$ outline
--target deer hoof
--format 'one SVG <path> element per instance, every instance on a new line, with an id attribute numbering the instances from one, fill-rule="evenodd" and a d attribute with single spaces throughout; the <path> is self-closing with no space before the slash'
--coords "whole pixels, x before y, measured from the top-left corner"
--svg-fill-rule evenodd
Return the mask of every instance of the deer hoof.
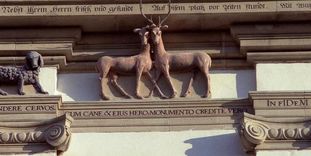
<path id="1" fill-rule="evenodd" d="M 43 91 L 39 93 L 43 94 L 47 94 L 49 93 L 45 91 Z"/>
<path id="2" fill-rule="evenodd" d="M 139 99 L 143 99 L 144 97 L 138 94 L 136 94 L 136 98 Z"/>
<path id="3" fill-rule="evenodd" d="M 190 91 L 188 91 L 180 95 L 180 97 L 186 97 L 189 93 L 190 95 Z"/>
<path id="4" fill-rule="evenodd" d="M 21 95 L 25 95 L 25 92 L 19 91 L 18 94 Z"/>
<path id="5" fill-rule="evenodd" d="M 102 99 L 105 100 L 110 100 L 110 98 L 104 95 L 101 95 Z"/>
<path id="6" fill-rule="evenodd" d="M 200 97 L 205 98 L 211 98 L 211 94 L 207 94 L 209 95 L 203 95 Z"/>
<path id="7" fill-rule="evenodd" d="M 177 93 L 177 91 L 174 91 L 172 95 L 169 97 L 172 98 L 176 97 Z"/>

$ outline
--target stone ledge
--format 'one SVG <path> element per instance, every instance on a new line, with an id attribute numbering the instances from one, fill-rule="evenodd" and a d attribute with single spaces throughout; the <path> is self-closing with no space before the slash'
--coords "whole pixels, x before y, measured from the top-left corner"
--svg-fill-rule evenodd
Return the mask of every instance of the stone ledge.
<path id="1" fill-rule="evenodd" d="M 79 102 L 63 103 L 60 109 L 60 114 L 68 113 L 75 119 L 75 123 L 73 125 L 73 132 L 108 132 L 141 131 L 165 131 L 178 130 L 201 129 L 215 129 L 219 128 L 224 129 L 231 129 L 236 126 L 239 121 L 239 118 L 242 112 L 247 112 L 251 113 L 253 112 L 248 100 L 181 100 L 175 101 L 171 100 L 153 101 L 135 101 L 131 102 Z"/>
<path id="2" fill-rule="evenodd" d="M 16 122 L 32 124 L 43 118 L 48 119 L 62 115 L 67 114 L 73 117 L 75 121 L 71 127 L 74 132 L 118 132 L 125 131 L 129 132 L 138 131 L 163 131 L 178 130 L 201 129 L 214 129 L 218 128 L 225 129 L 232 129 L 238 125 L 240 117 L 243 112 L 254 113 L 248 99 L 209 100 L 197 99 L 175 100 L 161 100 L 147 101 L 133 100 L 129 102 L 124 101 L 112 102 L 103 101 L 93 102 L 69 102 L 63 103 L 60 101 L 61 97 L 57 96 L 35 97 L 37 96 L 9 96 L 7 97 L 0 97 L 0 108 L 7 108 L 5 109 L 0 109 L 0 116 L 3 116 L 0 121 L 4 122 L 8 125 L 14 125 Z M 30 111 L 28 107 L 39 108 Z M 29 99 L 29 100 L 22 103 L 23 99 Z M 12 123 L 12 117 L 16 119 Z"/>
<path id="3" fill-rule="evenodd" d="M 247 60 L 248 62 L 256 64 L 257 63 L 310 63 L 311 61 L 311 51 L 295 51 L 291 52 L 251 52 L 247 53 Z"/>
<path id="4" fill-rule="evenodd" d="M 240 45 L 240 53 L 247 55 L 247 61 L 253 63 L 273 63 L 296 62 L 310 62 L 311 54 L 311 34 L 310 23 L 299 24 L 286 23 L 288 24 L 255 24 L 235 25 L 231 26 L 231 33 L 232 35 Z"/>

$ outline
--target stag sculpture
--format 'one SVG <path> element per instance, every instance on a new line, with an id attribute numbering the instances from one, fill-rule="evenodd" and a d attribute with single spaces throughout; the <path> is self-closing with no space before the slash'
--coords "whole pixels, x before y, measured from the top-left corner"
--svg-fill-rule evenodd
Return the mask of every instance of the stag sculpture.
<path id="1" fill-rule="evenodd" d="M 109 98 L 104 92 L 104 84 L 105 82 L 103 78 L 109 76 L 110 81 L 117 90 L 125 97 L 130 98 L 130 95 L 125 92 L 117 82 L 118 74 L 132 74 L 136 73 L 136 89 L 135 94 L 138 99 L 142 99 L 144 97 L 140 95 L 139 89 L 140 87 L 140 81 L 142 74 L 147 74 L 148 78 L 150 79 L 162 98 L 166 98 L 167 97 L 163 94 L 153 78 L 152 77 L 149 71 L 151 70 L 152 66 L 152 62 L 150 54 L 150 45 L 148 41 L 149 37 L 148 26 L 134 29 L 134 32 L 138 33 L 141 41 L 141 49 L 138 55 L 127 57 L 118 57 L 114 58 L 109 56 L 100 57 L 96 65 L 96 69 L 100 72 L 101 88 L 101 95 L 104 100 L 109 100 Z"/>
<path id="2" fill-rule="evenodd" d="M 159 15 L 159 22 L 157 26 L 152 20 L 153 19 L 148 19 L 142 11 L 142 0 L 140 0 L 140 8 L 141 14 L 152 24 L 149 28 L 150 32 L 150 36 L 155 57 L 154 63 L 156 70 L 156 77 L 155 81 L 157 82 L 162 74 L 168 82 L 170 87 L 172 91 L 171 98 L 175 97 L 177 93 L 171 81 L 170 71 L 192 71 L 197 69 L 203 73 L 206 81 L 206 91 L 202 97 L 208 97 L 211 95 L 210 86 L 210 80 L 209 69 L 211 66 L 211 59 L 209 55 L 203 52 L 191 53 L 185 53 L 171 54 L 166 52 L 162 37 L 162 30 L 168 28 L 167 24 L 162 26 L 163 22 L 167 19 L 171 12 L 170 6 L 171 0 L 169 0 L 168 7 L 168 12 L 166 16 L 162 21 Z M 184 97 L 190 93 L 190 86 L 192 85 L 194 74 L 191 78 L 189 82 L 188 87 L 185 93 L 180 96 Z M 149 95 L 149 97 L 152 93 L 153 89 L 152 89 Z"/>

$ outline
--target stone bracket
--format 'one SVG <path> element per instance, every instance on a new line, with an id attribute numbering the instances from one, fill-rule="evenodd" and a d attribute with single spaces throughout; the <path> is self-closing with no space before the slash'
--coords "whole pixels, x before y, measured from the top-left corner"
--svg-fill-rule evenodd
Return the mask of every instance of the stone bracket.
<path id="1" fill-rule="evenodd" d="M 241 120 L 241 124 L 240 135 L 242 144 L 244 147 L 245 151 L 249 152 L 260 149 L 269 149 L 269 145 L 268 147 L 267 144 L 276 144 L 274 143 L 282 144 L 277 148 L 281 149 L 283 143 L 288 149 L 295 149 L 306 148 L 306 146 L 301 147 L 299 144 L 305 144 L 307 143 L 310 148 L 311 146 L 311 118 L 307 119 L 271 119 L 253 115 L 246 113 L 244 113 Z M 288 142 L 292 142 L 295 141 L 295 144 L 288 144 Z M 276 149 L 272 145 L 270 149 Z"/>
<path id="2" fill-rule="evenodd" d="M 49 145 L 50 148 L 46 148 L 52 150 L 63 151 L 67 150 L 71 136 L 71 132 L 70 127 L 73 121 L 73 119 L 68 115 L 64 115 L 59 117 L 49 120 L 38 123 L 33 124 L 25 123 L 17 123 L 14 125 L 9 125 L 5 122 L 0 122 L 0 153 L 7 153 L 4 149 L 8 146 L 19 146 L 23 147 L 25 145 L 33 144 L 33 146 L 40 145 L 44 144 Z M 14 152 L 24 152 L 24 150 L 18 151 L 15 150 Z M 29 152 L 35 152 L 34 150 Z M 9 153 L 12 151 L 8 151 Z"/>

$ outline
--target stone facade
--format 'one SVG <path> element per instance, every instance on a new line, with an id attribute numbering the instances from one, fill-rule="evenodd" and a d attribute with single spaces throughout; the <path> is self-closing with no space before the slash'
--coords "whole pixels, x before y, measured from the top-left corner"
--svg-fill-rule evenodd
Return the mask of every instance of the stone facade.
<path id="1" fill-rule="evenodd" d="M 291 155 L 295 156 L 310 155 L 310 117 L 311 81 L 310 77 L 311 31 L 309 19 L 311 14 L 311 1 L 288 1 L 264 0 L 260 1 L 228 0 L 215 1 L 173 0 L 169 10 L 167 0 L 153 1 L 149 0 L 143 1 L 141 12 L 139 1 L 123 0 L 116 2 L 105 0 L 12 0 L 0 2 L 0 66 L 22 66 L 27 52 L 36 51 L 42 55 L 45 65 L 40 70 L 39 83 L 49 95 L 38 94 L 32 86 L 25 84 L 24 91 L 26 95 L 18 95 L 16 85 L 1 82 L 1 89 L 8 92 L 9 96 L 0 96 L 0 155 L 45 155 L 49 156 L 66 155 L 145 156 L 196 156 L 207 155 L 232 156 L 255 155 L 259 156 L 276 155 Z M 139 53 L 143 43 L 139 36 L 149 35 L 147 44 L 150 44 L 150 57 L 153 61 L 162 57 L 152 55 L 158 51 L 154 38 L 150 37 L 153 33 L 160 36 L 163 41 L 163 50 L 169 54 L 179 56 L 202 54 L 210 56 L 212 63 L 209 69 L 211 97 L 207 98 L 201 97 L 206 91 L 206 81 L 203 73 L 197 72 L 195 68 L 181 72 L 170 70 L 170 80 L 176 91 L 176 98 L 162 99 L 158 90 L 168 97 L 173 93 L 164 73 L 157 83 L 159 89 L 153 89 L 154 82 L 148 80 L 148 75 L 143 74 L 141 79 L 137 79 L 134 72 L 124 75 L 120 74 L 115 83 L 110 83 L 114 76 L 101 78 L 95 67 L 97 60 L 102 57 L 113 59 L 129 58 Z M 167 29 L 152 25 L 145 18 L 165 18 L 170 9 L 170 14 L 162 25 L 168 25 Z M 135 34 L 132 29 L 146 27 L 149 31 L 144 34 Z M 139 99 L 135 90 L 138 81 L 140 85 L 139 89 L 143 99 Z M 102 100 L 101 89 L 109 96 L 111 100 Z M 155 78 L 157 70 L 153 67 L 149 72 L 151 78 Z M 115 86 L 116 82 L 129 98 L 125 98 Z M 157 27 L 162 31 L 158 34 L 151 27 Z M 181 57 L 185 64 L 188 59 Z M 190 94 L 186 97 L 181 97 L 186 93 Z"/>

